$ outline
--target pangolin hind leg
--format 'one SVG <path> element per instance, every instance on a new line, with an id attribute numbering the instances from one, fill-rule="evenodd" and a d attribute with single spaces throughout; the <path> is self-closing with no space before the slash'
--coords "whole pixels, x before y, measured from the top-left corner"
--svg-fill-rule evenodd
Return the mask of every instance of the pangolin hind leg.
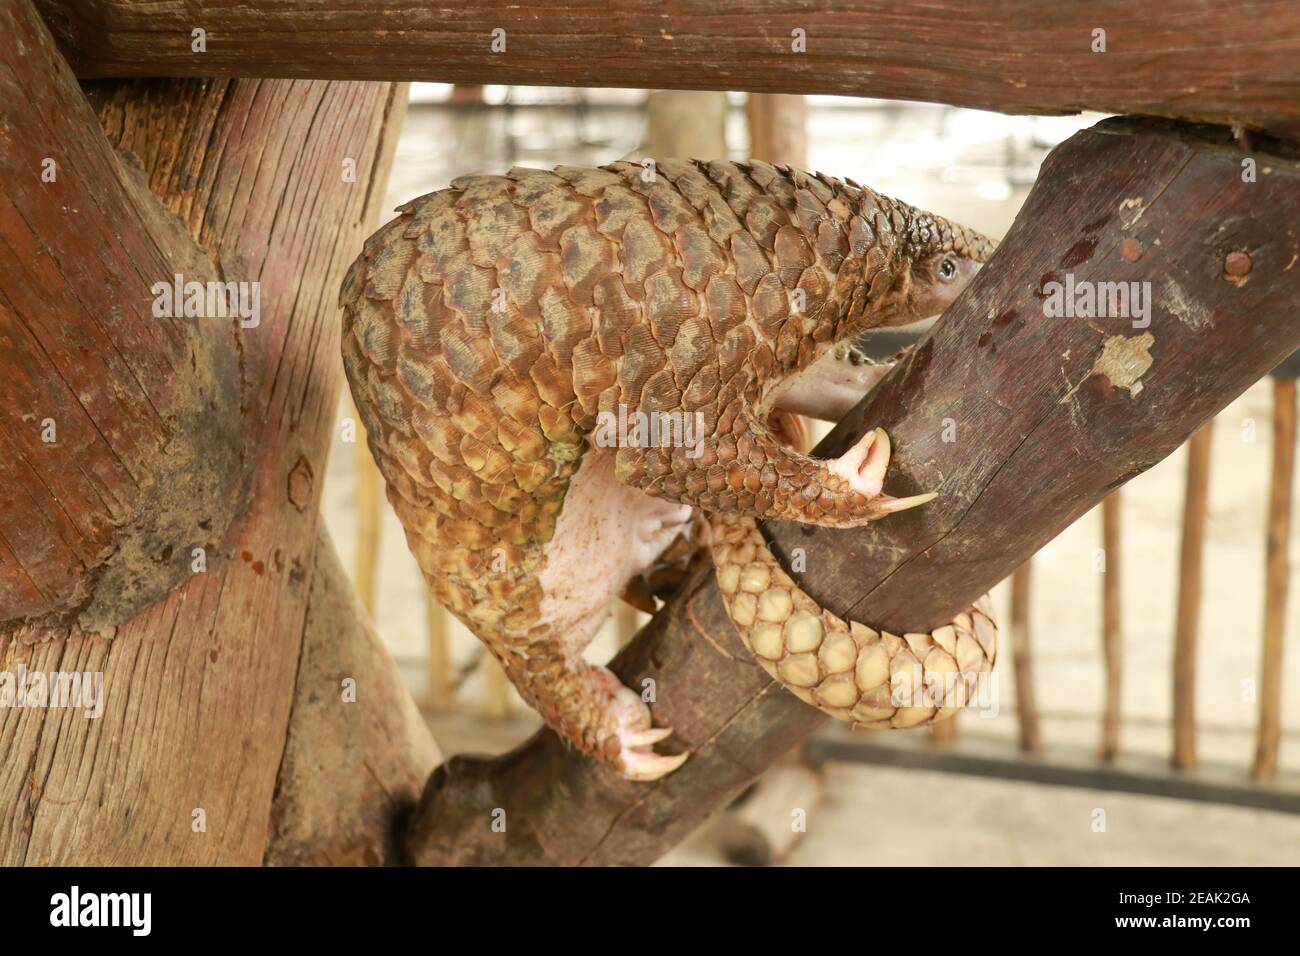
<path id="1" fill-rule="evenodd" d="M 529 631 L 527 644 L 498 655 L 515 685 L 534 708 L 569 741 L 633 779 L 652 780 L 677 768 L 687 755 L 655 755 L 651 747 L 671 734 L 671 728 L 652 728 L 650 708 L 636 692 L 622 685 L 609 669 L 586 662 L 581 655 L 603 624 L 612 601 L 685 530 L 691 519 L 691 508 L 647 496 L 614 480 L 612 452 L 593 447 L 584 453 L 579 469 L 571 481 L 552 539 L 543 548 L 545 563 L 537 578 L 543 596 L 538 620 Z"/>

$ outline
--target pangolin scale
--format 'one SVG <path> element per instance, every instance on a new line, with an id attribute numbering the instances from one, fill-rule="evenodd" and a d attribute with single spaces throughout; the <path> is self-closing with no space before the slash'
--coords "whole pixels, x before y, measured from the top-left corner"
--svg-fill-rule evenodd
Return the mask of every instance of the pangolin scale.
<path id="1" fill-rule="evenodd" d="M 991 669 L 997 638 L 986 604 L 927 634 L 891 635 L 819 609 L 771 556 L 754 521 L 760 517 L 851 527 L 930 498 L 894 499 L 881 491 L 890 452 L 888 437 L 877 428 L 837 460 L 818 460 L 791 446 L 790 412 L 835 420 L 879 377 L 845 360 L 845 346 L 866 330 L 942 313 L 992 251 L 991 242 L 960 226 L 840 179 L 757 162 L 662 161 L 653 167 L 621 162 L 602 168 L 513 169 L 504 176 L 470 176 L 400 207 L 398 217 L 371 236 L 342 286 L 344 364 L 390 500 L 434 596 L 485 642 L 527 702 L 571 743 L 632 779 L 653 779 L 675 769 L 688 755 L 653 752 L 671 729 L 653 727 L 649 707 L 607 670 L 581 659 L 614 598 L 686 536 L 694 513 L 705 516 L 724 602 L 744 642 L 773 677 L 807 702 L 835 716 L 870 726 L 909 726 L 950 715 L 956 706 L 919 706 L 897 692 L 949 674 L 980 674 Z M 595 436 L 619 413 L 676 413 L 702 424 L 694 443 L 598 442 Z"/>

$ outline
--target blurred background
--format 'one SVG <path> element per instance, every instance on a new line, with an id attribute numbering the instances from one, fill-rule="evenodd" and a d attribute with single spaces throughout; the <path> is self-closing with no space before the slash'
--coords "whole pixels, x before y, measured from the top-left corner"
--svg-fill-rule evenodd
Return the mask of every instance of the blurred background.
<path id="1" fill-rule="evenodd" d="M 1300 519 L 1283 505 L 1293 481 L 1273 460 L 1295 443 L 1294 383 L 1266 378 L 1247 391 L 1194 440 L 1065 531 L 993 594 L 1001 630 L 999 714 L 967 713 L 937 728 L 862 734 L 833 726 L 773 770 L 744 799 L 663 860 L 671 864 L 773 863 L 877 866 L 987 864 L 1225 865 L 1300 863 L 1300 614 L 1285 620 L 1285 581 L 1296 591 L 1300 571 L 1281 572 L 1286 542 Z M 503 173 L 512 166 L 599 165 L 627 157 L 763 158 L 847 178 L 998 237 L 1007 232 L 1050 148 L 1101 116 L 1015 117 L 935 105 L 854 98 L 414 84 L 386 198 L 389 209 L 469 173 Z M 444 753 L 505 751 L 531 734 L 539 724 L 468 630 L 431 603 L 364 443 L 343 441 L 344 422 L 355 417 L 345 389 L 321 506 L 338 550 Z M 619 607 L 588 654 L 603 663 L 634 633 L 644 615 Z M 1195 679 L 1175 680 L 1174 642 L 1196 655 Z M 897 803 L 911 808 L 903 824 L 881 827 L 879 807 Z M 1267 527 L 1272 525 L 1274 584 L 1266 595 Z"/>

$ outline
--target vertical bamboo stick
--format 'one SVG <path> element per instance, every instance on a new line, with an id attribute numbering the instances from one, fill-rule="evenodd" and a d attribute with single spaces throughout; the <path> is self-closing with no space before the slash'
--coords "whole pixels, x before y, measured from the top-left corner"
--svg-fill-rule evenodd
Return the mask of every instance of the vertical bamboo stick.
<path id="1" fill-rule="evenodd" d="M 1274 383 L 1273 447 L 1271 484 L 1267 527 L 1264 631 L 1259 698 L 1259 721 L 1256 753 L 1252 773 L 1256 780 L 1270 780 L 1277 776 L 1281 722 L 1282 664 L 1289 576 L 1289 539 L 1295 457 L 1297 415 L 1296 380 L 1279 378 Z"/>
<path id="2" fill-rule="evenodd" d="M 353 404 L 352 415 L 356 425 L 356 441 L 354 447 L 354 456 L 356 476 L 357 542 L 355 580 L 357 592 L 364 607 L 373 615 L 375 608 L 375 582 L 380 533 L 380 475 L 368 448 L 360 417 Z"/>
<path id="3" fill-rule="evenodd" d="M 1031 559 L 1024 562 L 1012 575 L 1011 596 L 1010 633 L 1013 656 L 1020 748 L 1028 753 L 1041 749 L 1041 738 L 1033 684 L 1029 619 L 1030 611 Z"/>
<path id="4" fill-rule="evenodd" d="M 427 681 L 426 706 L 431 710 L 447 710 L 452 704 L 452 689 L 449 634 L 450 622 L 448 612 L 425 590 L 427 641 Z"/>
<path id="5" fill-rule="evenodd" d="M 1196 765 L 1195 689 L 1197 648 L 1202 581 L 1202 560 L 1209 487 L 1209 472 L 1214 424 L 1212 419 L 1199 429 L 1188 442 L 1188 459 L 1183 519 L 1173 666 L 1173 766 L 1188 770 Z"/>
<path id="6" fill-rule="evenodd" d="M 751 141 L 750 157 L 770 162 L 788 164 L 802 169 L 807 166 L 806 100 L 802 95 L 749 93 L 747 98 L 746 109 Z"/>
<path id="7" fill-rule="evenodd" d="M 1117 489 L 1102 502 L 1103 550 L 1105 565 L 1103 577 L 1103 617 L 1102 642 L 1105 673 L 1105 691 L 1100 756 L 1103 761 L 1114 761 L 1119 749 L 1122 674 L 1121 559 L 1121 492 Z"/>
<path id="8" fill-rule="evenodd" d="M 491 719 L 507 719 L 513 711 L 510 694 L 511 686 L 502 666 L 491 653 L 484 655 L 480 666 L 485 680 L 484 715 Z"/>

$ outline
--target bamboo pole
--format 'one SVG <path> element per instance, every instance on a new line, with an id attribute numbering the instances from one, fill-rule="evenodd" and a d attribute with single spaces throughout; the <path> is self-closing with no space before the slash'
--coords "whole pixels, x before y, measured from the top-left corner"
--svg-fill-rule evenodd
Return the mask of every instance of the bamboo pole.
<path id="1" fill-rule="evenodd" d="M 801 95 L 752 93 L 747 96 L 746 111 L 750 134 L 750 157 L 769 162 L 789 164 L 801 169 L 807 167 L 806 99 Z"/>
<path id="2" fill-rule="evenodd" d="M 1273 446 L 1271 485 L 1267 526 L 1264 632 L 1259 699 L 1259 720 L 1256 752 L 1252 773 L 1256 780 L 1270 780 L 1277 776 L 1279 743 L 1280 739 L 1283 649 L 1289 577 L 1289 538 L 1295 457 L 1297 414 L 1296 383 L 1294 379 L 1275 379 L 1274 386 Z"/>
<path id="3" fill-rule="evenodd" d="M 1209 487 L 1209 474 L 1214 420 L 1210 420 L 1193 435 L 1187 444 L 1188 458 L 1183 519 L 1173 665 L 1173 766 L 1188 770 L 1196 765 L 1195 701 L 1196 656 L 1202 583 L 1202 559 Z"/>
<path id="4" fill-rule="evenodd" d="M 1110 762 L 1117 756 L 1119 747 L 1122 673 L 1121 561 L 1121 492 L 1117 490 L 1103 500 L 1101 511 L 1104 565 L 1102 580 L 1103 615 L 1102 620 L 1102 645 L 1105 674 L 1105 690 L 1100 753 L 1101 760 Z"/>
<path id="5" fill-rule="evenodd" d="M 450 621 L 448 613 L 426 590 L 427 671 L 426 706 L 431 710 L 445 710 L 451 707 L 454 690 L 451 678 L 450 645 L 449 639 Z"/>
<path id="6" fill-rule="evenodd" d="M 357 542 L 355 573 L 355 585 L 362 604 L 373 618 L 375 610 L 375 587 L 380 535 L 380 478 L 377 467 L 369 451 L 359 413 L 352 404 L 352 414 L 357 433 L 354 445 L 354 456 L 356 477 Z"/>
<path id="7" fill-rule="evenodd" d="M 480 665 L 485 681 L 485 690 L 483 712 L 485 716 L 491 719 L 502 720 L 509 718 L 514 710 L 510 694 L 511 686 L 502 666 L 491 653 L 484 655 Z"/>
<path id="8" fill-rule="evenodd" d="M 1010 634 L 1012 648 L 1020 747 L 1027 752 L 1037 752 L 1041 747 L 1041 738 L 1033 684 L 1029 620 L 1032 558 L 1022 563 L 1011 575 L 1011 593 Z"/>

